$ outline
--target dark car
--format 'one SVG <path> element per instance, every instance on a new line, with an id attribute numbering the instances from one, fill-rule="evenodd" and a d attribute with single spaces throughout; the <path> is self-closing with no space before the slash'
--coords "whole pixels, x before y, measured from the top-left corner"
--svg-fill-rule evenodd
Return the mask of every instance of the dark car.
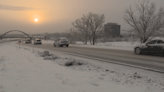
<path id="1" fill-rule="evenodd" d="M 143 43 L 139 45 L 134 47 L 134 52 L 139 55 L 140 54 L 144 53 L 151 54 L 160 54 L 164 56 L 164 41 L 159 39 L 155 39 L 157 40 L 152 40 L 145 43 Z"/>
<path id="2" fill-rule="evenodd" d="M 30 39 L 29 39 L 25 41 L 26 44 L 30 43 L 31 44 L 32 43 Z"/>

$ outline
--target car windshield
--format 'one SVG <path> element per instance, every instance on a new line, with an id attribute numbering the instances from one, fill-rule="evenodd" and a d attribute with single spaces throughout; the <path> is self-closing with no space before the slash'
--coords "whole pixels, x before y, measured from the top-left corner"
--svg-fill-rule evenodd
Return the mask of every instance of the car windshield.
<path id="1" fill-rule="evenodd" d="M 155 40 L 148 42 L 148 44 L 155 44 L 156 42 L 156 40 Z"/>
<path id="2" fill-rule="evenodd" d="M 162 40 L 158 40 L 157 43 L 160 44 L 164 43 Z"/>

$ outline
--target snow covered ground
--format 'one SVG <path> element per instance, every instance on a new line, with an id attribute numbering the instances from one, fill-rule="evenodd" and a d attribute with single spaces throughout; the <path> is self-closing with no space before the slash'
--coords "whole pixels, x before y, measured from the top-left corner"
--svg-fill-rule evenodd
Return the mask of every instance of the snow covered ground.
<path id="1" fill-rule="evenodd" d="M 0 92 L 164 92 L 164 74 L 157 73 L 149 71 L 118 65 L 103 62 L 95 61 L 88 59 L 71 56 L 58 52 L 49 51 L 49 55 L 47 57 L 42 53 L 46 50 L 42 49 L 38 49 L 24 46 L 19 47 L 19 45 L 14 42 L 8 42 L 4 43 L 0 43 Z M 72 66 L 65 66 L 65 63 L 69 62 L 74 62 Z"/>
<path id="2" fill-rule="evenodd" d="M 71 44 L 74 46 L 81 46 L 85 47 L 98 48 L 111 49 L 124 50 L 133 51 L 134 46 L 135 46 L 140 43 L 138 42 L 105 42 L 103 43 L 101 42 L 94 45 L 89 45 L 91 44 L 85 45 L 84 46 L 82 42 L 76 42 L 76 44 Z"/>

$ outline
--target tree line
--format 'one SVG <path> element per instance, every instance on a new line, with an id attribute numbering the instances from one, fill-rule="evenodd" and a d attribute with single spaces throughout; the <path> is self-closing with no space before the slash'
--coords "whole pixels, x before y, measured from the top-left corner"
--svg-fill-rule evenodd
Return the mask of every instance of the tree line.
<path id="1" fill-rule="evenodd" d="M 124 12 L 124 17 L 123 17 L 126 23 L 130 25 L 132 29 L 130 30 L 133 31 L 135 33 L 137 38 L 141 40 L 140 41 L 141 43 L 145 43 L 146 41 L 151 39 L 164 33 L 164 11 L 162 7 L 161 7 L 157 10 L 156 4 L 154 2 L 150 2 L 150 0 L 139 0 L 137 4 L 136 2 L 134 9 L 132 6 L 129 6 Z M 75 39 L 83 41 L 84 44 L 88 44 L 86 43 L 89 42 L 93 45 L 101 38 L 105 38 L 106 35 L 109 36 L 111 35 L 109 34 L 105 34 L 104 31 L 104 26 L 105 18 L 104 14 L 98 14 L 90 12 L 88 14 L 84 14 L 81 18 L 75 20 L 72 24 L 73 27 L 67 30 L 67 33 L 64 33 L 68 35 L 67 36 L 72 42 L 74 38 Z"/>

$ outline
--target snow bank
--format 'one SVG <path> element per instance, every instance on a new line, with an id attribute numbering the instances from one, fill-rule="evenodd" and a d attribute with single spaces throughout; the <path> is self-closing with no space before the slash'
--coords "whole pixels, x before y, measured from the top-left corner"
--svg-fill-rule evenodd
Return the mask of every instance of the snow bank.
<path id="1" fill-rule="evenodd" d="M 87 44 L 89 45 L 85 45 L 81 42 L 76 42 L 76 44 L 71 44 L 74 46 L 90 47 L 93 48 L 98 48 L 111 49 L 124 50 L 133 51 L 134 46 L 138 45 L 139 44 L 141 43 L 137 42 L 102 42 L 104 43 L 100 42 L 94 45 Z"/>

